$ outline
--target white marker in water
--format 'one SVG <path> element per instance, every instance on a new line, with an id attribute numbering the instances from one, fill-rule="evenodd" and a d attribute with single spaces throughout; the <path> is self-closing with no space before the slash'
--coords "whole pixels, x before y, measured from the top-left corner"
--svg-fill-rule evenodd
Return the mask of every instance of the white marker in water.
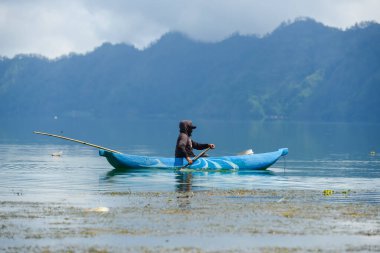
<path id="1" fill-rule="evenodd" d="M 50 155 L 53 156 L 58 157 L 62 156 L 63 152 L 64 151 L 57 151 L 59 152 L 54 152 Z"/>
<path id="2" fill-rule="evenodd" d="M 110 209 L 107 207 L 97 207 L 95 208 L 88 208 L 84 210 L 87 212 L 97 212 L 104 213 L 109 212 Z"/>

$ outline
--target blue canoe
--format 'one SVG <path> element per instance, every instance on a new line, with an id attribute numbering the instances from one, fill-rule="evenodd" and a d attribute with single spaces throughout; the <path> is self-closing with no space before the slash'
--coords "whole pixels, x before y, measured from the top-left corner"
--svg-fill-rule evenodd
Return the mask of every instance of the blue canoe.
<path id="1" fill-rule="evenodd" d="M 245 170 L 262 170 L 266 169 L 275 163 L 279 158 L 288 154 L 288 148 L 282 148 L 277 151 L 265 153 L 244 155 L 213 157 L 202 157 L 195 161 L 192 165 L 187 167 L 189 169 L 222 169 Z M 141 168 L 165 168 L 178 169 L 188 164 L 185 158 L 175 158 L 155 157 L 132 155 L 111 152 L 103 150 L 99 150 L 99 155 L 105 157 L 112 166 L 118 169 Z"/>

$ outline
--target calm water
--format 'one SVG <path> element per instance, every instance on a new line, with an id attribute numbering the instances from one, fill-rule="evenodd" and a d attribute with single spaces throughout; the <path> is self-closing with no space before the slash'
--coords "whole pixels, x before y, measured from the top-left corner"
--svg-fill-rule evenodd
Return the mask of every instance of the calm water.
<path id="1" fill-rule="evenodd" d="M 234 154 L 251 147 L 257 153 L 272 151 L 282 147 L 289 147 L 289 154 L 286 159 L 282 159 L 266 171 L 258 172 L 203 172 L 179 173 L 169 170 L 115 171 L 103 157 L 99 157 L 96 149 L 49 137 L 31 134 L 33 130 L 45 131 L 83 140 L 132 154 L 172 156 L 178 129 L 176 121 L 101 121 L 97 120 L 78 121 L 53 119 L 34 122 L 10 120 L 2 123 L 0 127 L 0 200 L 7 200 L 54 201 L 68 200 L 75 203 L 101 202 L 105 192 L 146 191 L 193 191 L 217 189 L 309 189 L 322 191 L 326 189 L 355 192 L 348 201 L 380 202 L 380 125 L 366 124 L 254 122 L 194 121 L 198 127 L 194 134 L 194 139 L 203 142 L 216 143 L 217 149 L 210 151 L 210 155 L 221 155 Z M 52 157 L 51 153 L 63 151 L 62 157 Z M 379 152 L 374 154 L 370 151 Z"/>

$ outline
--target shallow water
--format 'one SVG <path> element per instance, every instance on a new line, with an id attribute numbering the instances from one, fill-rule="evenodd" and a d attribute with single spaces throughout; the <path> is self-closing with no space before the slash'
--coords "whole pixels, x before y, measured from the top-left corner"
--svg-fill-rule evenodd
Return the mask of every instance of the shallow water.
<path id="1" fill-rule="evenodd" d="M 294 159 L 290 156 L 280 160 L 267 170 L 254 172 L 240 171 L 203 171 L 179 172 L 165 169 L 127 170 L 114 170 L 103 157 L 99 157 L 96 150 L 78 145 L 51 145 L 39 144 L 35 145 L 19 144 L 0 144 L 0 199 L 9 200 L 15 197 L 21 197 L 25 200 L 38 201 L 55 201 L 59 199 L 68 199 L 72 201 L 85 203 L 90 200 L 97 200 L 99 193 L 128 191 L 135 192 L 175 191 L 179 192 L 221 189 L 272 189 L 276 190 L 303 189 L 317 190 L 322 191 L 327 189 L 336 192 L 357 192 L 347 199 L 348 194 L 341 194 L 341 201 L 362 201 L 376 203 L 380 203 L 380 160 L 378 156 L 359 157 L 355 159 L 339 158 L 332 159 L 302 160 Z M 58 157 L 51 156 L 52 153 L 62 151 L 62 156 Z M 336 193 L 334 199 L 339 200 Z"/>
<path id="2" fill-rule="evenodd" d="M 289 147 L 289 155 L 265 171 L 251 172 L 227 171 L 176 172 L 171 170 L 156 169 L 132 171 L 114 170 L 103 157 L 99 157 L 96 149 L 49 137 L 33 135 L 31 131 L 37 129 L 41 123 L 31 124 L 8 122 L 0 133 L 0 198 L 6 200 L 18 197 L 26 200 L 41 201 L 54 201 L 58 199 L 68 199 L 72 201 L 85 203 L 90 199 L 97 201 L 98 193 L 126 191 L 138 192 L 167 191 L 197 191 L 217 189 L 289 189 L 332 190 L 336 193 L 342 191 L 351 193 L 350 198 L 345 194 L 331 194 L 330 198 L 339 201 L 362 201 L 376 203 L 380 203 L 380 153 L 371 154 L 380 144 L 378 125 L 358 124 L 351 124 L 255 122 L 201 122 L 195 139 L 212 139 L 217 145 L 217 149 L 210 151 L 210 155 L 219 155 L 232 154 L 247 148 L 253 148 L 256 153 L 272 151 L 282 147 Z M 64 129 L 63 134 L 120 150 L 127 153 L 136 154 L 170 156 L 176 136 L 176 122 L 167 121 L 161 122 L 154 121 L 124 122 L 114 125 L 115 131 L 104 134 L 103 129 L 111 124 L 107 121 L 92 127 L 90 132 L 83 132 L 82 128 L 76 129 L 68 122 L 59 123 L 46 122 L 47 130 Z M 61 157 L 50 156 L 56 152 L 63 152 Z M 86 121 L 81 123 L 86 127 L 95 124 Z M 156 136 L 155 131 L 164 134 Z M 152 125 L 159 126 L 151 130 Z"/>
<path id="3" fill-rule="evenodd" d="M 201 171 L 179 172 L 163 169 L 131 170 L 114 170 L 104 157 L 99 157 L 97 149 L 52 138 L 31 134 L 33 130 L 45 131 L 83 140 L 132 154 L 170 156 L 177 133 L 176 122 L 172 121 L 111 122 L 107 121 L 68 121 L 36 122 L 5 121 L 0 127 L 0 215 L 2 220 L 0 234 L 0 251 L 11 252 L 89 252 L 98 250 L 117 252 L 186 252 L 313 252 L 319 251 L 336 252 L 377 252 L 379 236 L 380 172 L 380 140 L 379 125 L 363 124 L 294 123 L 274 122 L 199 122 L 193 139 L 216 143 L 217 147 L 210 155 L 234 154 L 244 149 L 253 148 L 256 153 L 272 151 L 282 147 L 289 147 L 289 155 L 264 171 Z M 99 207 L 107 207 L 106 211 L 93 211 Z M 61 156 L 55 157 L 50 154 L 63 152 Z"/>

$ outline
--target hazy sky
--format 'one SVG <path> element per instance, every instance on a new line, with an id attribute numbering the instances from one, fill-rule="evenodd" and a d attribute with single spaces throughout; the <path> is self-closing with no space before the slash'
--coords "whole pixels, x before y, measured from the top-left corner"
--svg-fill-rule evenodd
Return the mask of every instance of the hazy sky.
<path id="1" fill-rule="evenodd" d="M 36 53 L 52 58 L 73 52 L 82 53 L 90 51 L 104 42 L 118 43 L 123 42 L 131 44 L 140 49 L 144 48 L 168 31 L 180 31 L 197 40 L 210 41 L 217 41 L 227 37 L 233 33 L 261 35 L 273 31 L 281 22 L 299 17 L 310 17 L 330 26 L 342 28 L 346 28 L 362 21 L 375 21 L 380 23 L 380 0 L 0 0 L 0 55 L 10 57 L 20 53 Z"/>

